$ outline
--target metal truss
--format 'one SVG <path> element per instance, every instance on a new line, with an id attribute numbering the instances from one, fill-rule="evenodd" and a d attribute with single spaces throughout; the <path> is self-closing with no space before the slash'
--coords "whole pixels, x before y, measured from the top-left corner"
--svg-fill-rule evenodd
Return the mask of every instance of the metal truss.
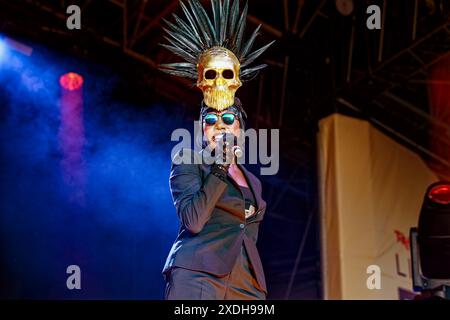
<path id="1" fill-rule="evenodd" d="M 336 98 L 338 103 L 368 116 L 370 120 L 386 132 L 421 154 L 431 158 L 450 169 L 450 163 L 448 159 L 444 159 L 430 150 L 428 146 L 429 139 L 433 139 L 450 148 L 450 125 L 432 117 L 428 111 L 428 101 L 417 101 L 418 92 L 422 92 L 426 100 L 427 85 L 431 82 L 428 78 L 430 68 L 450 56 L 450 17 L 440 25 L 421 37 L 417 37 L 413 31 L 413 42 L 392 56 L 383 60 L 368 73 L 350 82 L 347 88 L 337 92 Z M 352 97 L 367 97 L 367 105 L 362 107 L 358 102 L 352 101 Z M 436 133 L 431 127 L 440 128 L 440 134 Z M 384 46 L 380 43 L 380 48 Z"/>

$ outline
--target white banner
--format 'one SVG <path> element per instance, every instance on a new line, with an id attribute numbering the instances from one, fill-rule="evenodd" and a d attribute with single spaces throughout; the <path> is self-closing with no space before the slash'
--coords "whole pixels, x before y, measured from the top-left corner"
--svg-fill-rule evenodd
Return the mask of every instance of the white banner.
<path id="1" fill-rule="evenodd" d="M 322 250 L 323 279 L 325 299 L 406 299 L 412 297 L 412 280 L 410 268 L 409 228 L 417 226 L 419 213 L 426 188 L 438 179 L 418 155 L 388 137 L 376 129 L 366 121 L 336 114 L 320 120 L 320 129 L 318 134 L 321 208 Z"/>

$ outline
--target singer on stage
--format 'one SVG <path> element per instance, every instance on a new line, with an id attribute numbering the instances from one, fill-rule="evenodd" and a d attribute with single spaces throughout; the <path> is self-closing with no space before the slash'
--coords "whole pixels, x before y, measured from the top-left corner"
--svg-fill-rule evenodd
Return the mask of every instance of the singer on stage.
<path id="1" fill-rule="evenodd" d="M 167 22 L 169 29 L 165 29 L 170 44 L 164 46 L 187 61 L 162 65 L 161 69 L 169 74 L 195 79 L 197 87 L 203 91 L 203 99 L 200 112 L 201 140 L 202 151 L 198 153 L 184 148 L 173 160 L 170 177 L 170 188 L 180 224 L 179 233 L 170 251 L 163 269 L 163 274 L 166 282 L 165 299 L 250 300 L 266 299 L 267 291 L 263 269 L 256 245 L 259 227 L 265 212 L 266 204 L 261 195 L 262 187 L 258 177 L 247 171 L 237 158 L 240 154 L 239 138 L 244 134 L 246 113 L 235 93 L 244 80 L 254 78 L 265 65 L 248 68 L 250 64 L 269 47 L 271 43 L 251 53 L 251 48 L 258 33 L 260 25 L 246 43 L 241 43 L 244 32 L 247 6 L 239 14 L 239 1 L 235 0 L 231 7 L 229 0 L 211 0 L 213 19 L 209 18 L 205 10 L 197 0 L 189 0 L 189 8 L 180 2 L 186 21 L 174 14 L 175 23 Z"/>

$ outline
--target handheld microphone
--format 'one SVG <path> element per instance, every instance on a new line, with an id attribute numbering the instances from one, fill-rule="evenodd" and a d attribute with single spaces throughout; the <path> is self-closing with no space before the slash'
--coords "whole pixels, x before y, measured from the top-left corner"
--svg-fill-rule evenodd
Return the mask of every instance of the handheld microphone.
<path id="1" fill-rule="evenodd" d="M 234 146 L 232 149 L 234 155 L 238 158 L 242 157 L 243 153 L 241 148 L 238 146 Z"/>
<path id="2" fill-rule="evenodd" d="M 233 154 L 238 158 L 242 157 L 243 156 L 243 152 L 241 148 L 242 147 L 235 145 L 237 146 L 233 146 L 231 150 L 232 150 Z M 226 133 L 224 133 L 220 135 L 220 138 L 218 137 L 216 137 L 220 139 L 217 140 L 221 140 L 224 141 L 225 145 L 227 146 L 229 145 L 229 141 L 227 141 L 226 137 Z"/>

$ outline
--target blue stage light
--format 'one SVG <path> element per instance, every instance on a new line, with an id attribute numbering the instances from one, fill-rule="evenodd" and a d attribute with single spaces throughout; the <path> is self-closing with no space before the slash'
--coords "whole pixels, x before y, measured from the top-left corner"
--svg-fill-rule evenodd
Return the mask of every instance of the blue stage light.
<path id="1" fill-rule="evenodd" d="M 6 55 L 7 47 L 4 38 L 0 36 L 0 62 L 4 61 L 6 59 Z"/>

